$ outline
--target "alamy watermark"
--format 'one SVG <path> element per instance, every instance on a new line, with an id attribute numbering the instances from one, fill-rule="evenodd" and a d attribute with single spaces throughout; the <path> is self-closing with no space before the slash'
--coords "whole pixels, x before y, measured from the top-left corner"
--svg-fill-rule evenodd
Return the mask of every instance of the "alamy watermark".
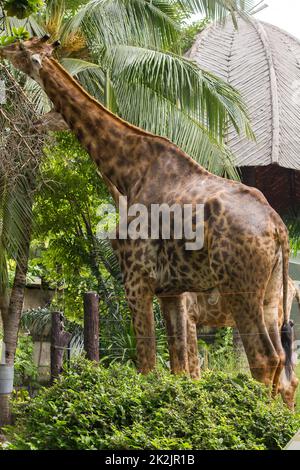
<path id="1" fill-rule="evenodd" d="M 97 229 L 97 237 L 100 239 L 114 239 L 118 238 L 124 240 L 128 239 L 135 240 L 139 239 L 148 240 L 146 239 L 156 240 L 160 239 L 165 240 L 175 239 L 176 240 L 185 240 L 185 249 L 193 251 L 202 249 L 204 245 L 204 204 L 176 204 L 169 205 L 165 203 L 159 204 L 151 204 L 149 207 L 139 203 L 128 206 L 127 197 L 121 196 L 119 200 L 118 212 L 113 204 L 105 204 L 98 207 L 97 216 L 102 217 L 109 215 L 109 220 L 99 222 Z M 117 211 L 119 220 L 118 227 L 118 237 L 116 223 L 112 230 L 109 221 L 116 221 L 117 217 Z"/>

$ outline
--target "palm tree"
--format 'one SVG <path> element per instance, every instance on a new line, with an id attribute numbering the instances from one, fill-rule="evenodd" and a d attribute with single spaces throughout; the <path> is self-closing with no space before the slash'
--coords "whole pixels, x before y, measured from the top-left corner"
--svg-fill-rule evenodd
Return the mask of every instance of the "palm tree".
<path id="1" fill-rule="evenodd" d="M 224 139 L 229 124 L 252 137 L 247 114 L 240 96 L 231 86 L 207 72 L 202 70 L 195 64 L 181 55 L 180 42 L 183 27 L 193 14 L 197 13 L 223 21 L 228 13 L 235 19 L 236 13 L 250 12 L 257 2 L 252 0 L 182 0 L 178 2 L 174 0 L 99 0 L 58 2 L 49 0 L 44 11 L 25 20 L 7 19 L 10 26 L 24 25 L 33 34 L 40 35 L 47 32 L 54 39 L 60 38 L 62 45 L 58 58 L 69 72 L 77 77 L 87 90 L 114 112 L 126 120 L 157 134 L 166 136 L 212 172 L 236 178 L 237 176 L 230 153 L 224 144 Z M 28 78 L 27 87 L 40 113 L 49 110 L 50 104 L 39 87 Z"/>

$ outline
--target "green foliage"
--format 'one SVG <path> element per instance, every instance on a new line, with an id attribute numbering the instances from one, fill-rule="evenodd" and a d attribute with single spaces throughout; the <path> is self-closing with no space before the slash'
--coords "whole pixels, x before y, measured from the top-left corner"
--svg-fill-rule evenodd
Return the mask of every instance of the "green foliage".
<path id="1" fill-rule="evenodd" d="M 20 322 L 20 327 L 22 331 L 29 332 L 31 336 L 38 340 L 42 339 L 46 340 L 50 336 L 51 326 L 51 312 L 49 308 L 45 307 L 41 308 L 30 309 L 24 312 L 21 317 Z"/>
<path id="2" fill-rule="evenodd" d="M 42 8 L 44 4 L 44 0 L 4 0 L 3 7 L 7 15 L 12 17 L 15 16 L 20 19 L 23 19 L 37 12 Z"/>
<path id="3" fill-rule="evenodd" d="M 291 210 L 290 213 L 285 216 L 284 218 L 284 222 L 285 222 L 289 232 L 289 236 L 291 251 L 295 257 L 300 250 L 300 214 L 299 212 L 296 216 Z"/>
<path id="4" fill-rule="evenodd" d="M 181 33 L 176 41 L 172 47 L 172 50 L 176 51 L 182 51 L 183 54 L 187 52 L 192 46 L 194 42 L 196 37 L 204 28 L 208 26 L 209 22 L 210 21 L 206 18 L 199 20 L 194 22 L 182 28 Z"/>
<path id="5" fill-rule="evenodd" d="M 238 359 L 236 351 L 234 350 L 233 341 L 233 335 L 232 328 L 222 328 L 217 331 L 215 336 L 210 345 L 200 339 L 200 353 L 203 349 L 204 353 L 204 357 L 208 360 L 204 361 L 204 366 L 212 370 L 220 370 L 224 371 L 229 372 L 236 370 Z"/>
<path id="6" fill-rule="evenodd" d="M 14 26 L 12 29 L 12 34 L 9 36 L 0 36 L 0 46 L 5 46 L 10 44 L 17 40 L 24 40 L 29 39 L 30 35 L 27 30 L 23 27 L 15 28 Z"/>
<path id="7" fill-rule="evenodd" d="M 101 320 L 101 348 L 100 352 L 102 357 L 101 362 L 106 365 L 112 364 L 117 362 L 125 364 L 129 364 L 137 366 L 136 340 L 133 327 L 131 316 L 126 305 L 121 304 L 121 308 L 119 312 L 118 318 L 113 318 L 107 316 Z M 154 309 L 156 332 L 155 330 L 157 354 L 157 360 L 161 365 L 166 367 L 169 356 L 165 329 L 162 318 L 158 302 L 154 300 Z"/>
<path id="8" fill-rule="evenodd" d="M 37 368 L 33 362 L 33 343 L 31 337 L 29 336 L 20 335 L 18 342 L 18 346 L 16 352 L 14 367 L 15 376 L 14 381 L 15 386 L 26 385 L 31 385 L 36 383 L 37 375 Z"/>
<path id="9" fill-rule="evenodd" d="M 15 430 L 11 429 L 8 433 L 11 449 L 210 449 L 227 449 L 246 450 L 281 449 L 300 427 L 300 415 L 294 415 L 278 400 L 271 400 L 267 389 L 245 375 L 227 375 L 223 373 L 206 372 L 200 381 L 194 381 L 185 377 L 172 376 L 167 372 L 159 370 L 146 376 L 140 375 L 131 367 L 117 365 L 106 368 L 81 360 L 52 387 L 41 391 L 30 403 L 17 407 L 17 418 Z"/>

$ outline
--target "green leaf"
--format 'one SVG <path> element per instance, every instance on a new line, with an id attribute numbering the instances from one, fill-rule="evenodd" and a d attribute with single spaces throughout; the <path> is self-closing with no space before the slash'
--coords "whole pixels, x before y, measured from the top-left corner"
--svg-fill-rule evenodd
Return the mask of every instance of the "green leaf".
<path id="1" fill-rule="evenodd" d="M 64 31 L 65 35 L 80 29 L 84 31 L 89 44 L 103 44 L 107 45 L 121 43 L 135 43 L 144 45 L 151 44 L 156 47 L 166 47 L 172 43 L 176 38 L 180 29 L 180 24 L 178 20 L 178 10 L 177 5 L 174 1 L 152 0 L 91 0 L 79 10 L 77 14 L 68 22 Z"/>
<path id="2" fill-rule="evenodd" d="M 42 8 L 44 4 L 43 0 L 4 0 L 3 7 L 5 11 L 8 16 L 15 16 L 20 19 L 25 18 L 37 12 Z"/>
<path id="3" fill-rule="evenodd" d="M 248 136 L 252 136 L 247 112 L 238 91 L 222 80 L 210 73 L 200 69 L 196 63 L 177 55 L 148 48 L 120 45 L 103 50 L 103 60 L 111 69 L 112 81 L 121 82 L 126 82 L 130 84 L 143 84 L 170 101 L 207 127 L 210 134 L 222 143 L 224 130 L 230 121 L 238 132 L 243 132 Z"/>
<path id="4" fill-rule="evenodd" d="M 4 35 L 0 36 L 0 45 L 3 46 L 9 45 L 17 40 L 25 40 L 29 39 L 30 35 L 28 31 L 22 26 L 20 27 L 12 27 L 11 30 L 12 34 L 9 36 Z"/>
<path id="5" fill-rule="evenodd" d="M 217 21 L 224 22 L 229 13 L 236 25 L 236 15 L 238 14 L 242 16 L 247 19 L 248 14 L 251 14 L 251 11 L 256 7 L 258 3 L 262 3 L 257 0 L 177 0 L 182 9 L 195 13 L 199 13 L 205 17 L 212 19 L 213 21 Z"/>

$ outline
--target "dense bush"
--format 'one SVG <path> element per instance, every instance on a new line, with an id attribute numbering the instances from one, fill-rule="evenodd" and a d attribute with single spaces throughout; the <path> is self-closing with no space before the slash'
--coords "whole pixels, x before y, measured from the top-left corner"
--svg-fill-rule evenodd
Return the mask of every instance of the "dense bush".
<path id="1" fill-rule="evenodd" d="M 18 449 L 281 449 L 300 427 L 300 415 L 292 415 L 279 400 L 271 401 L 265 388 L 245 375 L 230 376 L 223 373 L 205 372 L 200 382 L 196 382 L 184 377 L 175 377 L 163 370 L 144 376 L 137 374 L 135 370 L 129 366 L 114 365 L 108 368 L 97 366 L 81 360 L 52 387 L 43 389 L 38 396 L 22 406 L 18 405 L 16 426 L 8 434 L 11 448 Z"/>

